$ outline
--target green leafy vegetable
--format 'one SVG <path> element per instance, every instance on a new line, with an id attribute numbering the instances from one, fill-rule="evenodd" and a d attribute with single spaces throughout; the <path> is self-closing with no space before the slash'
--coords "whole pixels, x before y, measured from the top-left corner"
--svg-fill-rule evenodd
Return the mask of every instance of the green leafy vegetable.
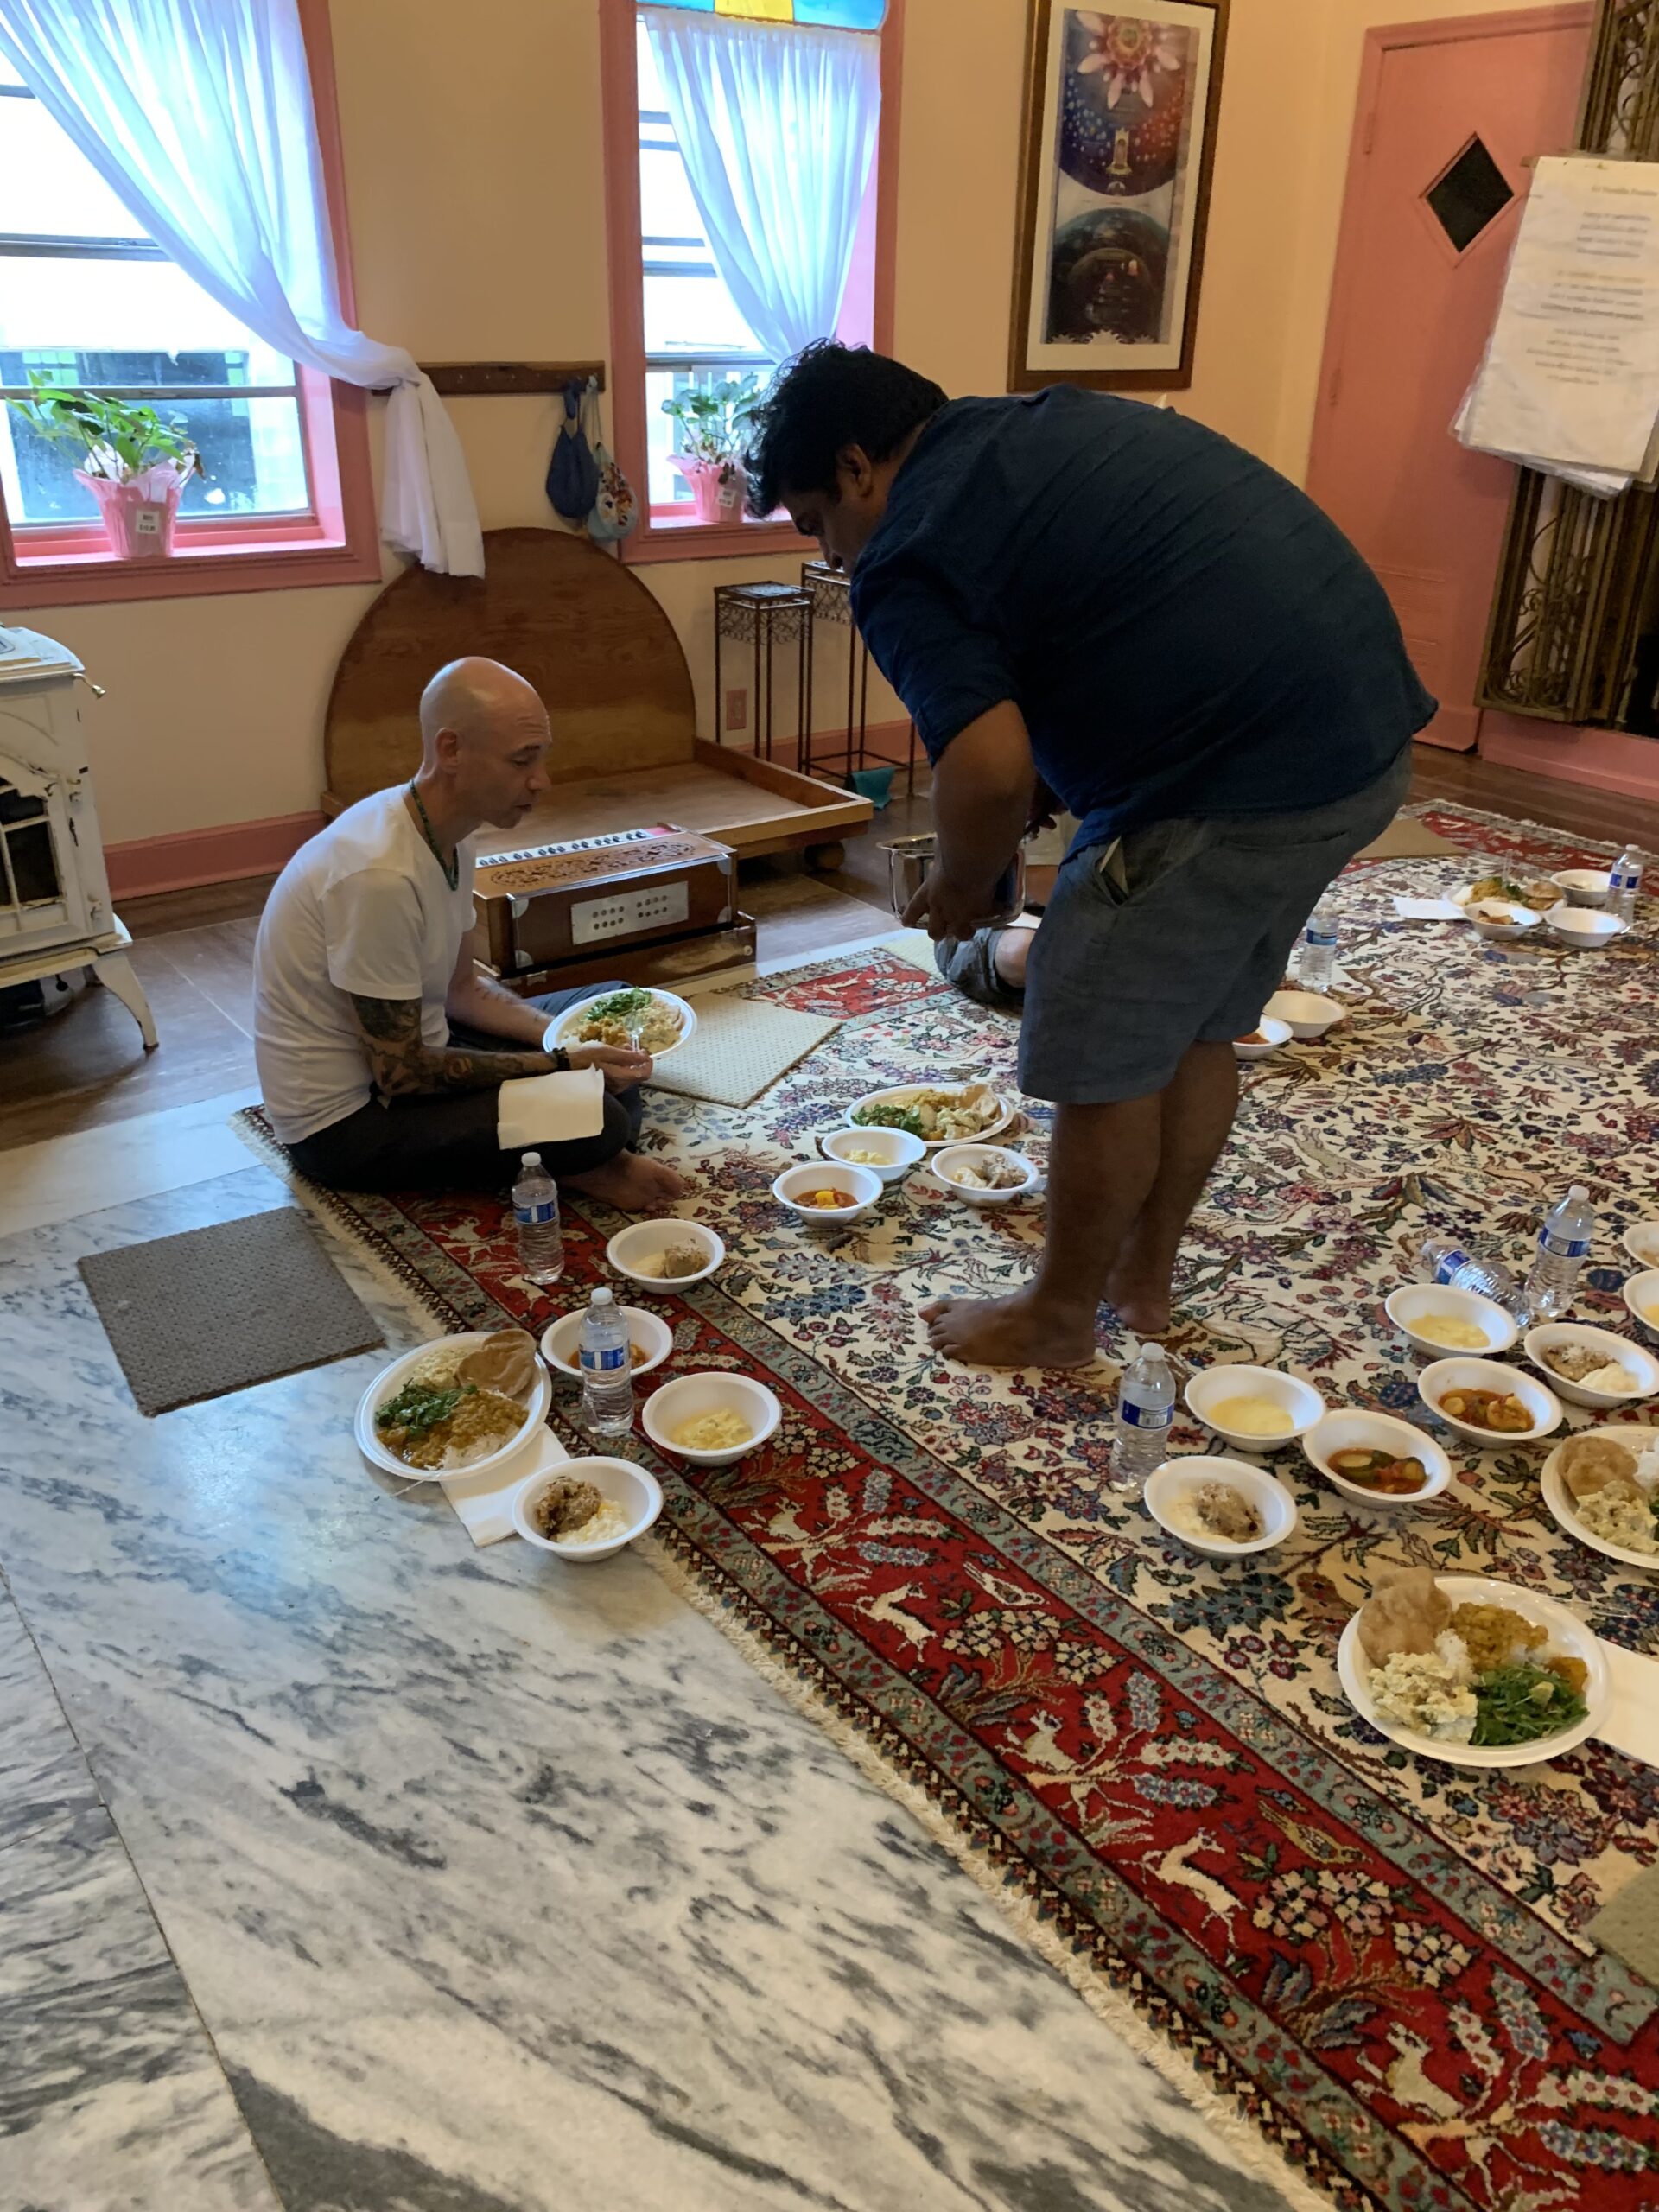
<path id="1" fill-rule="evenodd" d="M 1584 1718 L 1587 1708 L 1583 1699 L 1560 1675 L 1529 1662 L 1498 1668 L 1478 1678 L 1474 1687 L 1478 1709 L 1471 1740 L 1476 1745 L 1499 1746 L 1526 1743 L 1561 1732 Z"/>
<path id="2" fill-rule="evenodd" d="M 891 1103 L 880 1103 L 855 1109 L 852 1118 L 855 1123 L 865 1126 L 899 1128 L 918 1136 L 925 1136 L 925 1133 L 920 1116 L 916 1108 Z"/>
<path id="3" fill-rule="evenodd" d="M 650 991 L 639 988 L 632 988 L 609 994 L 585 1004 L 582 1010 L 584 1020 L 601 1019 L 626 1020 L 633 1014 L 644 1014 L 651 1009 L 652 1000 Z"/>
<path id="4" fill-rule="evenodd" d="M 376 1426 L 382 1429 L 400 1428 L 414 1436 L 423 1435 L 449 1416 L 465 1396 L 474 1393 L 471 1383 L 442 1387 L 417 1380 L 406 1382 L 395 1395 L 376 1411 Z"/>

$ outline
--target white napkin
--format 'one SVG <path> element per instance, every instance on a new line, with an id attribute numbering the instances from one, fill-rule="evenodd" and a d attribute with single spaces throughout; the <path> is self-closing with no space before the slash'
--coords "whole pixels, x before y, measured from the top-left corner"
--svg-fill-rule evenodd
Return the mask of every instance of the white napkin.
<path id="1" fill-rule="evenodd" d="M 569 1455 L 545 1426 L 505 1463 L 476 1474 L 452 1477 L 443 1484 L 447 1497 L 476 1545 L 481 1547 L 516 1535 L 511 1511 L 514 1494 L 527 1481 L 538 1478 L 568 1459 Z"/>
<path id="2" fill-rule="evenodd" d="M 500 1085 L 498 1099 L 498 1142 L 502 1150 L 510 1151 L 578 1140 L 599 1135 L 604 1125 L 604 1083 L 597 1066 L 507 1081 Z"/>
<path id="3" fill-rule="evenodd" d="M 1465 918 L 1463 910 L 1452 900 L 1414 898 L 1395 894 L 1393 903 L 1397 914 L 1402 918 L 1433 920 L 1459 920 Z"/>
<path id="4" fill-rule="evenodd" d="M 1603 1640 L 1600 1647 L 1610 1674 L 1611 1699 L 1606 1719 L 1598 1732 L 1601 1740 L 1650 1765 L 1659 1766 L 1659 1662 Z"/>

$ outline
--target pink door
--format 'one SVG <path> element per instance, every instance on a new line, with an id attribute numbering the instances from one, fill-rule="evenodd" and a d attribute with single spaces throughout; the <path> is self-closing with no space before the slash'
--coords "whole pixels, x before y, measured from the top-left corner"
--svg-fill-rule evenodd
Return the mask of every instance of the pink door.
<path id="1" fill-rule="evenodd" d="M 1475 700 L 1488 614 L 1514 472 L 1510 464 L 1463 449 L 1448 434 L 1491 327 L 1532 157 L 1570 147 L 1593 10 L 1586 4 L 1372 29 L 1368 37 L 1306 486 L 1363 553 L 1388 589 L 1420 675 L 1443 703 L 1425 739 L 1461 751 L 1475 746 L 1481 718 Z"/>

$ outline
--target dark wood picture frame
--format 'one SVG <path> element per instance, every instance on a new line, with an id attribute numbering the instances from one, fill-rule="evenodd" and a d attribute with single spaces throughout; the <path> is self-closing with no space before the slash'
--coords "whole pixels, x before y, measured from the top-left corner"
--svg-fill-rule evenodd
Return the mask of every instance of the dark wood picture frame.
<path id="1" fill-rule="evenodd" d="M 1046 250 L 1039 251 L 1038 227 L 1046 221 L 1051 195 L 1043 158 L 1052 80 L 1049 64 L 1054 13 L 1066 0 L 1029 0 L 1007 388 L 1013 391 L 1032 391 L 1056 383 L 1100 390 L 1174 391 L 1190 387 L 1224 57 L 1229 0 L 1141 0 L 1120 14 L 1132 21 L 1178 20 L 1201 11 L 1213 17 L 1195 178 L 1190 149 L 1185 168 L 1192 188 L 1181 220 L 1187 233 L 1183 296 L 1179 302 L 1179 360 L 1147 368 L 1131 365 L 1146 346 L 1129 341 L 1109 346 L 1082 343 L 1064 349 L 1078 359 L 1077 367 L 1030 364 L 1030 333 L 1033 282 L 1047 283 Z M 1135 198 L 1125 194 L 1123 206 L 1133 209 Z M 1108 10 L 1070 10 L 1106 15 Z M 1123 365 L 1103 365 L 1105 359 Z"/>

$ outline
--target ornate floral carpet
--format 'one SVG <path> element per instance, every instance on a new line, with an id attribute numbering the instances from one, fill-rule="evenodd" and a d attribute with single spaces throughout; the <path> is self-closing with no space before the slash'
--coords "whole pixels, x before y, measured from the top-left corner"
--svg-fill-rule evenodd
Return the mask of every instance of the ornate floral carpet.
<path id="1" fill-rule="evenodd" d="M 995 1290 L 1025 1277 L 1042 1233 L 1036 1211 L 978 1212 L 912 1182 L 850 1233 L 807 1236 L 779 1216 L 766 1186 L 861 1092 L 901 1079 L 1013 1078 L 1015 1029 L 880 950 L 753 983 L 758 996 L 843 1020 L 826 1046 L 741 1112 L 658 1094 L 647 1125 L 700 1179 L 693 1211 L 722 1232 L 731 1256 L 715 1281 L 652 1302 L 676 1332 L 671 1371 L 728 1365 L 764 1375 L 786 1408 L 774 1443 L 733 1467 L 693 1476 L 651 1457 L 669 1499 L 659 1532 L 681 1577 L 990 1882 L 1096 2004 L 1279 2147 L 1305 2182 L 1344 2208 L 1629 2212 L 1659 2203 L 1659 1993 L 1583 1932 L 1600 1906 L 1659 1854 L 1659 1773 L 1599 1745 L 1512 1776 L 1422 1763 L 1378 1738 L 1346 1705 L 1333 1669 L 1337 1636 L 1377 1566 L 1402 1560 L 1498 1574 L 1568 1600 L 1612 1641 L 1659 1650 L 1659 1580 L 1631 1573 L 1560 1535 L 1540 1501 L 1537 1451 L 1452 1451 L 1459 1478 L 1435 1504 L 1399 1513 L 1348 1510 L 1289 1449 L 1273 1460 L 1303 1511 L 1291 1543 L 1237 1563 L 1204 1562 L 1103 1486 L 1121 1332 L 1103 1311 L 1099 1368 L 1072 1375 L 956 1370 L 930 1354 L 916 1308 L 939 1289 Z M 1658 1205 L 1659 932 L 1646 929 L 1599 956 L 1487 945 L 1462 927 L 1397 921 L 1391 893 L 1444 894 L 1463 871 L 1444 859 L 1357 867 L 1340 886 L 1351 1016 L 1325 1039 L 1250 1068 L 1238 1128 L 1188 1238 L 1171 1348 L 1195 1364 L 1239 1357 L 1295 1364 L 1338 1402 L 1412 1411 L 1414 1363 L 1379 1309 L 1430 1229 L 1494 1230 L 1522 1266 L 1539 1209 L 1573 1177 L 1590 1186 L 1603 1224 L 1582 1306 L 1619 1327 L 1618 1232 Z M 322 1200 L 454 1327 L 550 1313 L 514 1267 L 499 1198 Z M 1433 806 L 1427 820 L 1471 853 L 1550 868 L 1598 857 L 1532 827 Z M 616 1218 L 575 1212 L 558 1309 L 582 1302 Z M 1022 1141 L 1042 1152 L 1042 1108 Z"/>

